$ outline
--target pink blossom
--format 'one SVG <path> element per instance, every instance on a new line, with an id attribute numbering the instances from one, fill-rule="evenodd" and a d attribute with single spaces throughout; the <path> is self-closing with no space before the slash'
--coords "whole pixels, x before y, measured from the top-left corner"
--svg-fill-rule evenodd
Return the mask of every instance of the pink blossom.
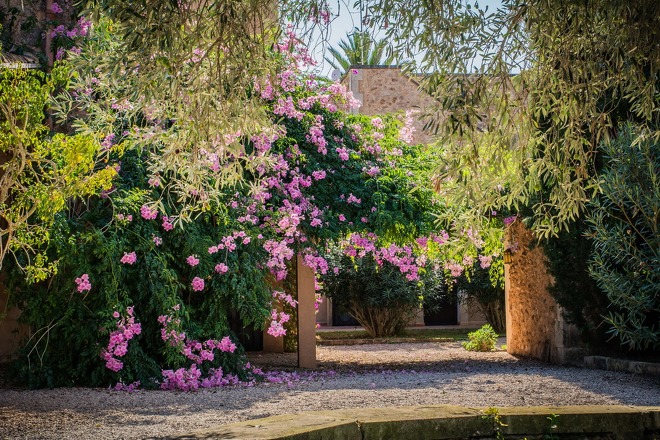
<path id="1" fill-rule="evenodd" d="M 231 340 L 228 336 L 225 336 L 217 347 L 220 351 L 225 352 L 233 353 L 237 347 L 236 346 Z"/>
<path id="2" fill-rule="evenodd" d="M 384 127 L 384 125 L 382 119 L 379 117 L 374 117 L 376 118 L 372 118 L 371 123 L 374 128 L 379 129 L 383 129 Z"/>
<path id="3" fill-rule="evenodd" d="M 117 219 L 121 221 L 124 221 L 131 222 L 133 218 L 131 214 L 125 215 L 121 213 L 117 214 Z"/>
<path id="4" fill-rule="evenodd" d="M 165 231 L 171 231 L 173 228 L 173 224 L 172 224 L 167 216 L 163 216 L 162 222 L 162 226 Z"/>
<path id="5" fill-rule="evenodd" d="M 312 177 L 316 180 L 321 180 L 325 178 L 326 176 L 326 172 L 323 170 L 319 170 L 317 171 L 313 171 L 312 173 Z"/>
<path id="6" fill-rule="evenodd" d="M 516 221 L 517 217 L 517 215 L 513 215 L 505 218 L 503 220 L 504 225 L 507 226 L 511 225 L 512 223 Z"/>
<path id="7" fill-rule="evenodd" d="M 194 267 L 198 265 L 200 261 L 195 255 L 191 255 L 187 257 L 186 262 L 192 267 Z"/>
<path id="8" fill-rule="evenodd" d="M 340 159 L 343 161 L 348 161 L 349 159 L 349 153 L 347 148 L 343 147 L 341 148 L 336 148 L 335 150 L 338 154 Z"/>
<path id="9" fill-rule="evenodd" d="M 154 208 L 152 208 L 145 204 L 146 205 L 142 205 L 141 210 L 140 208 L 141 215 L 144 219 L 148 220 L 152 220 L 156 218 L 158 213 L 158 211 Z"/>
<path id="10" fill-rule="evenodd" d="M 201 277 L 196 277 L 192 280 L 191 284 L 194 291 L 201 291 L 204 289 L 205 285 L 204 279 L 200 278 Z"/>
<path id="11" fill-rule="evenodd" d="M 481 255 L 478 257 L 480 262 L 480 266 L 482 269 L 486 269 L 490 267 L 492 263 L 492 260 L 493 256 L 487 256 Z"/>
<path id="12" fill-rule="evenodd" d="M 218 263 L 215 267 L 215 271 L 218 273 L 223 274 L 227 272 L 228 272 L 229 268 L 225 263 Z"/>
<path id="13" fill-rule="evenodd" d="M 51 9 L 52 12 L 56 14 L 62 13 L 63 11 L 62 7 L 57 3 L 53 2 L 50 9 Z"/>
<path id="14" fill-rule="evenodd" d="M 75 279 L 75 283 L 77 284 L 77 290 L 81 293 L 85 291 L 90 291 L 92 286 L 89 280 L 89 277 L 86 273 L 81 275 L 81 277 Z"/>
<path id="15" fill-rule="evenodd" d="M 399 134 L 399 139 L 404 142 L 410 144 L 413 142 L 413 134 L 415 130 L 413 126 L 413 115 L 418 112 L 414 110 L 408 110 L 405 115 L 404 122 L 404 126 L 400 129 Z"/>
<path id="16" fill-rule="evenodd" d="M 362 200 L 356 197 L 351 193 L 346 201 L 347 203 L 351 204 L 360 205 Z"/>
<path id="17" fill-rule="evenodd" d="M 137 261 L 136 252 L 126 253 L 126 251 L 120 261 L 121 263 L 126 264 L 133 264 Z"/>
<path id="18" fill-rule="evenodd" d="M 270 325 L 267 331 L 268 334 L 274 337 L 278 337 L 286 335 L 286 330 L 280 322 L 273 320 Z"/>
<path id="19" fill-rule="evenodd" d="M 162 238 L 154 235 L 152 239 L 152 240 L 156 246 L 160 246 L 163 242 Z"/>
<path id="20" fill-rule="evenodd" d="M 109 133 L 111 134 L 106 135 L 101 143 L 101 146 L 104 147 L 104 151 L 105 150 L 109 149 L 114 143 L 115 135 L 114 133 Z"/>

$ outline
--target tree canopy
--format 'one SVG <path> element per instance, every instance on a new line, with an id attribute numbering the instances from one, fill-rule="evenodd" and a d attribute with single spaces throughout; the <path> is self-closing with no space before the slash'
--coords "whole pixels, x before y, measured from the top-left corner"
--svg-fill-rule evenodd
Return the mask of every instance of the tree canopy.
<path id="1" fill-rule="evenodd" d="M 389 65 L 395 60 L 392 54 L 386 56 L 385 50 L 388 43 L 384 40 L 375 40 L 369 33 L 361 32 L 354 32 L 348 36 L 346 40 L 342 40 L 337 44 L 338 48 L 330 47 L 327 49 L 331 56 L 324 59 L 333 67 L 345 73 L 353 65 L 367 65 L 371 66 L 382 65 Z"/>
<path id="2" fill-rule="evenodd" d="M 542 235 L 554 235 L 581 214 L 597 189 L 597 145 L 609 142 L 621 120 L 632 119 L 641 124 L 640 136 L 658 137 L 658 79 L 660 6 L 655 0 L 626 1 L 506 0 L 493 12 L 471 0 L 383 0 L 370 3 L 365 20 L 369 30 L 379 30 L 390 44 L 387 55 L 396 54 L 398 59 L 422 59 L 408 68 L 424 74 L 423 87 L 437 100 L 433 126 L 448 147 L 440 172 L 441 177 L 457 183 L 453 196 L 469 203 L 476 215 L 504 206 L 515 209 L 528 204 L 533 207 L 534 227 Z M 211 133 L 245 131 L 264 123 L 264 115 L 247 93 L 253 77 L 271 73 L 272 63 L 267 49 L 273 45 L 278 32 L 274 22 L 293 24 L 304 31 L 314 27 L 325 29 L 333 14 L 326 1 L 280 1 L 278 13 L 265 0 L 245 0 L 228 2 L 206 1 L 196 3 L 148 1 L 137 4 L 112 0 L 88 1 L 90 11 L 107 13 L 116 23 L 123 40 L 115 55 L 97 62 L 119 73 L 132 72 L 139 76 L 134 96 L 146 96 L 145 102 L 167 99 L 165 115 L 180 122 L 180 135 L 168 140 L 174 151 L 188 151 L 191 145 L 205 145 Z M 195 164 L 183 155 L 172 155 L 170 167 Z M 192 67 L 188 61 L 196 51 L 204 56 Z M 214 93 L 192 93 L 201 89 Z"/>
<path id="3" fill-rule="evenodd" d="M 535 228 L 540 235 L 554 235 L 583 213 L 587 202 L 598 190 L 598 145 L 609 143 L 622 121 L 631 120 L 640 125 L 639 138 L 660 138 L 659 80 L 658 67 L 660 60 L 660 4 L 652 0 L 629 1 L 616 0 L 584 1 L 530 0 L 505 0 L 499 10 L 489 11 L 472 1 L 446 0 L 437 2 L 384 0 L 370 4 L 371 25 L 381 28 L 397 53 L 408 59 L 421 50 L 424 58 L 414 68 L 427 74 L 422 85 L 437 101 L 434 126 L 449 149 L 443 160 L 442 177 L 459 183 L 452 195 L 469 202 L 476 215 L 503 206 L 513 208 L 532 205 Z M 481 56 L 481 64 L 474 63 Z"/>

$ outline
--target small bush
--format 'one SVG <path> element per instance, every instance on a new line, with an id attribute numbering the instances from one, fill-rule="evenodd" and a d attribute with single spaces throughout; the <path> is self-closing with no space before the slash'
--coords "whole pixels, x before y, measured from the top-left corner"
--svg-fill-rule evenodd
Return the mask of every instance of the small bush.
<path id="1" fill-rule="evenodd" d="M 465 342 L 462 344 L 465 349 L 469 351 L 482 351 L 480 352 L 492 351 L 495 349 L 495 345 L 498 335 L 494 330 L 490 324 L 485 324 L 484 326 L 477 330 L 468 334 L 469 341 Z"/>

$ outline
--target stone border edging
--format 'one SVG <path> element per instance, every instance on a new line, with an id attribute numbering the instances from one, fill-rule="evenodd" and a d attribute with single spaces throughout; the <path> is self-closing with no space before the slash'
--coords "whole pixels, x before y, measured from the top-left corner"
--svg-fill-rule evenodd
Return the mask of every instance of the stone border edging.
<path id="1" fill-rule="evenodd" d="M 429 405 L 423 406 L 384 408 L 364 408 L 329 411 L 313 411 L 282 415 L 230 424 L 169 438 L 183 440 L 199 439 L 302 440 L 369 440 L 386 439 L 391 440 L 479 438 L 494 438 L 496 431 L 493 421 L 483 416 L 486 409 L 446 405 Z M 548 434 L 579 434 L 581 438 L 589 438 L 589 433 L 600 439 L 603 434 L 614 434 L 616 439 L 637 440 L 660 434 L 660 407 L 606 406 L 594 406 L 536 407 L 506 407 L 497 409 L 501 421 L 500 430 L 506 436 L 529 436 L 536 437 Z M 556 429 L 551 431 L 548 416 L 557 415 Z"/>
<path id="2" fill-rule="evenodd" d="M 660 363 L 645 362 L 614 358 L 602 356 L 584 356 L 584 364 L 587 368 L 611 371 L 620 371 L 651 376 L 655 376 L 660 377 Z"/>

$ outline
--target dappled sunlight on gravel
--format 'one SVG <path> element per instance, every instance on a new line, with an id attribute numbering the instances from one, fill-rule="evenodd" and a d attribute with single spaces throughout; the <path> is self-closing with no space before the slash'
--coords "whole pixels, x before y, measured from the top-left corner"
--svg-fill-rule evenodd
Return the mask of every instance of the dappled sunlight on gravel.
<path id="1" fill-rule="evenodd" d="M 660 406 L 660 379 L 622 373 L 554 366 L 516 358 L 503 351 L 488 353 L 467 352 L 457 343 L 404 343 L 322 347 L 317 348 L 318 372 L 298 371 L 295 376 L 284 375 L 281 383 L 265 383 L 250 387 L 241 386 L 186 392 L 157 391 L 119 392 L 102 389 L 79 388 L 29 391 L 0 388 L 0 438 L 96 439 L 142 438 L 188 432 L 232 422 L 300 411 L 338 409 L 342 408 L 450 404 L 481 407 L 494 406 L 618 404 Z M 252 353 L 251 361 L 267 371 L 290 370 L 296 359 L 296 354 L 268 354 Z"/>

